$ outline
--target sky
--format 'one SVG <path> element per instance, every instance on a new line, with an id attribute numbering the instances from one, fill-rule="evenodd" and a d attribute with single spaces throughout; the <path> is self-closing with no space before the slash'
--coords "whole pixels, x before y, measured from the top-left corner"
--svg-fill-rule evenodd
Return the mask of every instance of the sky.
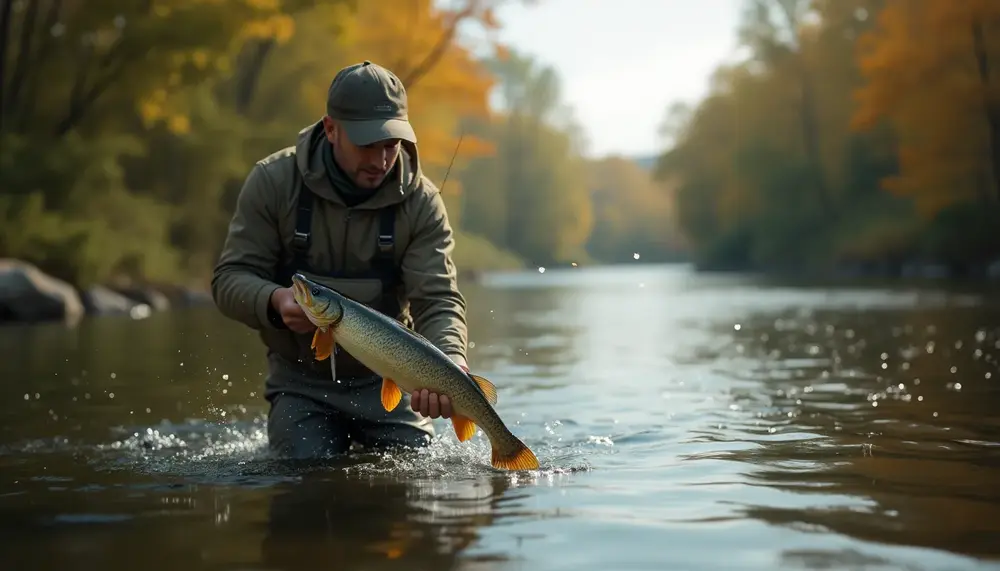
<path id="1" fill-rule="evenodd" d="M 526 5 L 519 0 L 509 0 L 496 12 L 501 25 L 499 38 L 503 43 L 556 69 L 560 75 L 563 101 L 573 109 L 575 117 L 585 130 L 588 142 L 587 153 L 592 158 L 616 153 L 631 156 L 649 155 L 661 152 L 666 144 L 657 133 L 669 106 L 676 101 L 696 102 L 706 93 L 709 78 L 716 66 L 734 55 L 736 47 L 736 30 L 742 0 L 537 0 Z"/>

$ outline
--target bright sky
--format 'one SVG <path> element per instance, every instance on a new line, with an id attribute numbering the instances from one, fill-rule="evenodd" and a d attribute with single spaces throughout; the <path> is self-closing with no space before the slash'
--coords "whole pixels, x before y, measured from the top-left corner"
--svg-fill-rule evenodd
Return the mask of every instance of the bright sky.
<path id="1" fill-rule="evenodd" d="M 735 34 L 742 0 L 539 0 L 533 5 L 524 6 L 520 0 L 510 0 L 496 12 L 502 26 L 499 39 L 513 48 L 531 55 L 540 62 L 555 67 L 562 80 L 562 96 L 586 131 L 589 156 L 599 156 L 609 154 L 646 155 L 660 152 L 664 145 L 657 133 L 668 108 L 675 100 L 696 101 L 705 93 L 709 77 L 717 65 L 733 55 L 735 48 Z"/>

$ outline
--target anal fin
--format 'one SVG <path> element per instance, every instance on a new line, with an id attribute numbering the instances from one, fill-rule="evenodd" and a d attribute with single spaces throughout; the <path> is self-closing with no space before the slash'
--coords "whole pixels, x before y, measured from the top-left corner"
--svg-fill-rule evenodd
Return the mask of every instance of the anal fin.
<path id="1" fill-rule="evenodd" d="M 470 439 L 475 435 L 476 425 L 470 419 L 457 415 L 453 415 L 451 418 L 456 435 L 461 443 Z"/>
<path id="2" fill-rule="evenodd" d="M 386 411 L 392 411 L 399 403 L 402 397 L 402 393 L 398 385 L 392 380 L 388 378 L 383 378 L 383 382 L 381 392 L 381 402 Z"/>

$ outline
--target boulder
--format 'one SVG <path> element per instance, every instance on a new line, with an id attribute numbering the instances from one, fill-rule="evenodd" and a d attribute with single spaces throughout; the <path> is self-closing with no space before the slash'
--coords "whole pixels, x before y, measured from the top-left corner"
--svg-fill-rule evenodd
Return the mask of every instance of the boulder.
<path id="1" fill-rule="evenodd" d="M 165 311 L 171 308 L 171 303 L 169 299 L 165 294 L 150 287 L 136 286 L 132 287 L 119 287 L 114 290 L 118 293 L 127 297 L 139 303 L 145 304 L 155 311 Z"/>
<path id="2" fill-rule="evenodd" d="M 87 313 L 95 315 L 129 315 L 135 318 L 147 317 L 151 311 L 149 305 L 134 300 L 104 286 L 94 286 L 83 292 L 81 299 Z"/>
<path id="3" fill-rule="evenodd" d="M 46 274 L 33 265 L 19 260 L 11 259 L 0 259 L 0 322 L 13 322 L 28 323 L 48 321 L 62 321 L 72 324 L 82 318 L 85 312 L 81 299 L 74 287 L 63 281 Z"/>

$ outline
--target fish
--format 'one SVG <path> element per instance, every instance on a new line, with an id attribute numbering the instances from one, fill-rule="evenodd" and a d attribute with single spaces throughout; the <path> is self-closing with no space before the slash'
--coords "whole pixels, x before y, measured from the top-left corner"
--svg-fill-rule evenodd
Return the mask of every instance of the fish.
<path id="1" fill-rule="evenodd" d="M 472 439 L 478 425 L 491 443 L 491 466 L 504 470 L 535 470 L 540 466 L 537 457 L 505 424 L 494 407 L 497 401 L 497 392 L 494 384 L 486 378 L 466 371 L 429 340 L 390 317 L 308 278 L 299 272 L 292 277 L 293 296 L 307 317 L 316 327 L 311 345 L 317 360 L 330 358 L 335 344 L 382 378 L 381 402 L 386 411 L 392 411 L 401 402 L 403 390 L 408 393 L 424 388 L 449 398 L 453 412 L 451 420 L 456 435 L 461 443 Z"/>

